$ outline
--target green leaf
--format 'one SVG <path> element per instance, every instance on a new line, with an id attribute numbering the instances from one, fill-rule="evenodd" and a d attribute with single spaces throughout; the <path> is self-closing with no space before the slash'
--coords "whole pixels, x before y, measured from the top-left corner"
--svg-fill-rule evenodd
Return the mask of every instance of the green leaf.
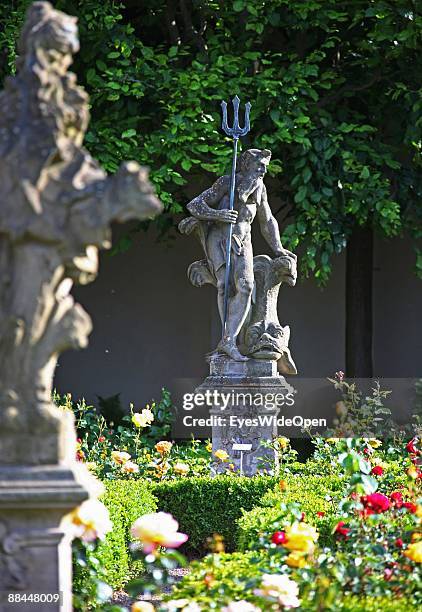
<path id="1" fill-rule="evenodd" d="M 190 161 L 185 159 L 181 163 L 182 168 L 187 171 L 189 171 L 192 166 L 192 163 Z"/>
<path id="2" fill-rule="evenodd" d="M 128 138 L 135 136 L 136 136 L 137 133 L 135 129 L 129 129 L 125 131 L 121 134 L 121 136 L 123 139 Z"/>
<path id="3" fill-rule="evenodd" d="M 309 181 L 312 175 L 312 171 L 311 170 L 308 166 L 303 169 L 302 174 L 303 179 L 304 183 L 310 182 Z M 312 196 L 311 197 L 312 199 Z"/>
<path id="4" fill-rule="evenodd" d="M 376 479 L 371 476 L 366 474 L 362 474 L 361 479 L 361 481 L 364 487 L 365 491 L 366 494 L 370 494 L 375 492 L 376 491 L 378 487 L 378 483 Z"/>
<path id="5" fill-rule="evenodd" d="M 307 191 L 307 187 L 303 185 L 299 188 L 299 189 L 294 198 L 294 201 L 297 203 L 301 203 L 306 197 Z"/>

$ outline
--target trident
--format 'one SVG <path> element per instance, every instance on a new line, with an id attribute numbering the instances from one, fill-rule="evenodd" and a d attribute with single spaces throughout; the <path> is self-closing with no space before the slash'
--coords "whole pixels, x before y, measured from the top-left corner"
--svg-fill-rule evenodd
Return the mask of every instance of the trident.
<path id="1" fill-rule="evenodd" d="M 221 103 L 223 113 L 222 128 L 227 135 L 233 138 L 233 159 L 230 186 L 230 191 L 229 210 L 233 210 L 234 204 L 236 173 L 237 152 L 238 140 L 240 136 L 245 136 L 250 130 L 249 114 L 251 106 L 250 102 L 245 104 L 245 123 L 242 129 L 239 124 L 239 110 L 240 100 L 237 94 L 233 99 L 234 116 L 233 127 L 229 128 L 227 121 L 227 104 L 224 100 Z M 231 250 L 233 227 L 233 223 L 229 224 L 226 246 L 226 262 L 225 279 L 224 302 L 223 331 L 223 336 L 226 335 L 226 329 L 228 310 L 228 298 L 231 263 Z"/>

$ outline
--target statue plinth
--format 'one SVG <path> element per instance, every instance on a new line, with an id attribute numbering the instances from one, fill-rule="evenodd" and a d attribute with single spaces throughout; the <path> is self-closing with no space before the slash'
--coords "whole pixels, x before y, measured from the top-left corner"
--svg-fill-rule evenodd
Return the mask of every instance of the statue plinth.
<path id="1" fill-rule="evenodd" d="M 13 600 L 14 595 L 20 597 L 24 594 L 60 595 L 60 601 L 40 601 L 34 605 L 39 612 L 68 612 L 72 611 L 72 562 L 70 544 L 72 537 L 71 524 L 62 518 L 88 497 L 88 490 L 91 495 L 100 494 L 102 487 L 81 463 L 70 466 L 50 465 L 30 466 L 0 466 L 0 473 L 0 609 L 4 612 L 14 612 L 18 606 Z"/>
<path id="2" fill-rule="evenodd" d="M 285 378 L 278 373 L 276 360 L 251 359 L 241 362 L 235 361 L 225 355 L 218 354 L 209 356 L 210 374 L 195 391 L 202 394 L 208 390 L 217 392 L 226 398 L 227 406 L 224 410 L 220 403 L 210 408 L 210 414 L 213 418 L 212 435 L 213 451 L 221 449 L 228 453 L 236 471 L 240 471 L 241 467 L 244 475 L 251 476 L 266 469 L 270 469 L 276 458 L 272 450 L 261 445 L 261 441 L 270 441 L 277 436 L 277 420 L 281 405 L 287 395 L 294 392 L 294 388 L 286 382 Z M 233 450 L 233 444 L 251 444 L 251 450 L 239 451 Z M 225 470 L 221 465 L 221 471 Z"/>

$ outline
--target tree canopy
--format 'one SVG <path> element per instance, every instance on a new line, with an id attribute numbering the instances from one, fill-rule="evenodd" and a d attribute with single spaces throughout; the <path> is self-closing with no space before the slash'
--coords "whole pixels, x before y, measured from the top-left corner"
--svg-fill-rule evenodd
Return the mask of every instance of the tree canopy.
<path id="1" fill-rule="evenodd" d="M 270 193 L 282 203 L 275 212 L 282 226 L 284 244 L 292 249 L 303 243 L 302 270 L 324 283 L 329 276 L 331 256 L 342 251 L 356 225 L 370 225 L 388 237 L 407 231 L 415 240 L 417 270 L 422 274 L 422 253 L 416 249 L 422 236 L 421 117 L 422 102 L 420 85 L 422 16 L 418 13 L 416 0 L 239 0 L 56 0 L 55 7 L 79 17 L 81 48 L 75 62 L 75 72 L 91 96 L 92 120 L 85 144 L 111 173 L 122 159 L 133 158 L 151 167 L 151 177 L 167 210 L 159 221 L 162 230 L 173 225 L 187 202 L 187 182 L 201 176 L 210 180 L 230 170 L 231 150 L 228 139 L 221 133 L 220 101 L 238 94 L 243 102 L 250 100 L 252 129 L 242 145 L 272 149 Z M 0 78 L 13 71 L 15 43 L 29 0 L 0 2 L 0 46 L 3 50 Z"/>

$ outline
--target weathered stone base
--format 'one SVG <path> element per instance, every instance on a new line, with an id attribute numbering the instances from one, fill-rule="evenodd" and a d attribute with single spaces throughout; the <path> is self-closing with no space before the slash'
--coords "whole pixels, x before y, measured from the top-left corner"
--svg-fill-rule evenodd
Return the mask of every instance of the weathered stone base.
<path id="1" fill-rule="evenodd" d="M 210 364 L 210 374 L 195 392 L 200 393 L 216 390 L 220 393 L 230 397 L 227 408 L 222 410 L 221 406 L 215 406 L 209 411 L 213 417 L 212 438 L 213 451 L 223 448 L 230 456 L 230 462 L 234 464 L 236 472 L 242 470 L 244 475 L 251 476 L 265 469 L 269 469 L 275 458 L 272 450 L 261 447 L 261 441 L 270 440 L 277 436 L 277 419 L 280 409 L 271 401 L 264 401 L 270 396 L 286 394 L 294 390 L 277 371 L 277 362 L 251 359 L 244 362 L 237 362 L 223 355 L 212 355 L 209 360 Z M 241 458 L 241 451 L 233 451 L 233 444 L 252 444 L 251 451 L 244 451 Z M 225 471 L 222 465 L 218 471 Z"/>
<path id="2" fill-rule="evenodd" d="M 19 609 L 32 609 L 38 612 L 71 612 L 72 606 L 71 539 L 68 526 L 63 518 L 78 505 L 88 497 L 88 493 L 98 494 L 102 487 L 83 466 L 76 463 L 71 467 L 57 465 L 51 466 L 0 466 L 0 611 L 5 612 L 15 612 Z M 16 604 L 8 601 L 8 595 L 39 594 L 59 594 L 63 597 L 61 603 L 36 602 Z"/>

